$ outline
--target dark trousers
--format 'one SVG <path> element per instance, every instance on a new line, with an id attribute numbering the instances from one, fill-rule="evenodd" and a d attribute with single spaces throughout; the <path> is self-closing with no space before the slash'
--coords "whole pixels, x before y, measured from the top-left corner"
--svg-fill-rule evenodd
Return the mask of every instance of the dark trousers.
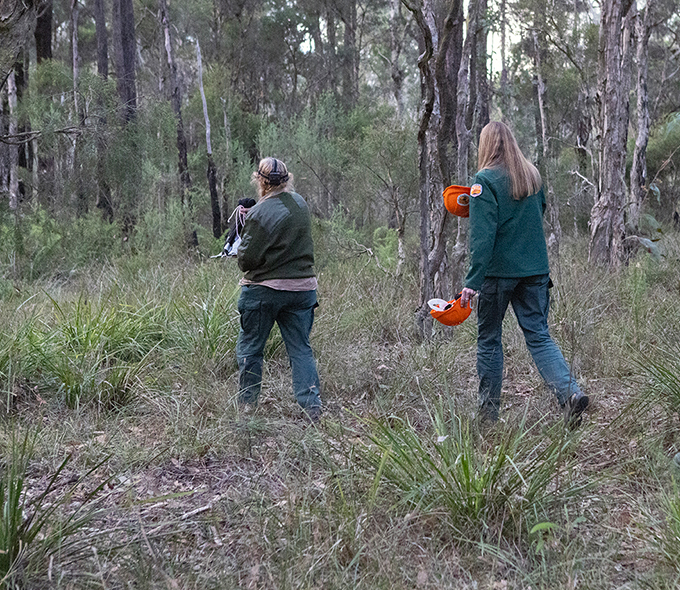
<path id="1" fill-rule="evenodd" d="M 493 420 L 498 418 L 503 371 L 502 324 L 507 307 L 511 304 L 525 338 L 526 344 L 540 374 L 555 394 L 561 406 L 569 397 L 580 390 L 560 350 L 550 336 L 547 322 L 549 307 L 549 274 L 520 278 L 509 278 L 487 277 L 480 292 L 478 307 L 478 333 L 477 370 L 479 378 L 479 400 L 482 413 Z"/>
<path id="2" fill-rule="evenodd" d="M 314 310 L 317 306 L 316 291 L 281 291 L 258 285 L 242 287 L 238 303 L 241 326 L 237 342 L 236 353 L 239 369 L 239 402 L 256 404 L 261 388 L 264 347 L 275 322 L 278 324 L 289 358 L 292 371 L 293 393 L 302 409 L 321 406 L 319 377 L 309 338 L 314 319 Z"/>

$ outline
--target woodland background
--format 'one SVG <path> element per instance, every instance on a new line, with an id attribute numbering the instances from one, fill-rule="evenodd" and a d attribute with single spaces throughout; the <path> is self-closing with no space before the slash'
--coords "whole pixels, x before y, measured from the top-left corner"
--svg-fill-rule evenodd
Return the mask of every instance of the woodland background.
<path id="1" fill-rule="evenodd" d="M 680 240 L 680 5 L 677 0 L 440 0 L 184 0 L 5 0 L 0 5 L 0 379 L 3 393 L 0 546 L 0 582 L 10 587 L 479 588 L 675 588 L 680 576 L 680 496 L 678 484 L 680 385 Z M 465 272 L 467 223 L 443 210 L 442 188 L 473 180 L 479 131 L 490 120 L 505 120 L 542 173 L 549 204 L 545 219 L 554 281 L 551 329 L 593 402 L 587 425 L 577 433 L 565 433 L 553 398 L 544 390 L 511 316 L 505 330 L 504 423 L 490 433 L 475 424 L 474 319 L 454 329 L 432 324 L 425 301 L 458 292 Z M 238 272 L 232 260 L 215 260 L 238 198 L 254 195 L 249 179 L 260 157 L 284 159 L 313 211 L 320 301 L 313 339 L 322 377 L 327 420 L 318 428 L 305 428 L 291 399 L 285 352 L 277 332 L 269 343 L 263 402 L 255 415 L 242 415 L 235 404 Z"/>

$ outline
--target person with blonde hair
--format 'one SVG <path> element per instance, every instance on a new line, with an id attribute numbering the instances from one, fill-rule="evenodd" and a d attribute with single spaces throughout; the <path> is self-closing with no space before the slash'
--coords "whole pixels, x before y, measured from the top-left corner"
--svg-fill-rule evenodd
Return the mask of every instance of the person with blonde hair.
<path id="1" fill-rule="evenodd" d="M 240 328 L 236 349 L 239 372 L 239 405 L 256 407 L 261 389 L 264 347 L 274 323 L 278 324 L 289 358 L 292 372 L 293 392 L 307 419 L 316 423 L 321 417 L 320 381 L 309 338 L 314 319 L 314 310 L 318 306 L 316 297 L 317 281 L 313 268 L 314 258 L 310 212 L 304 199 L 293 190 L 293 178 L 282 161 L 271 156 L 261 160 L 251 178 L 260 198 L 246 216 L 237 253 L 238 266 L 246 273 L 240 282 L 241 292 L 238 302 L 240 317 Z"/>
<path id="2" fill-rule="evenodd" d="M 560 350 L 549 334 L 548 321 L 550 279 L 547 248 L 543 228 L 543 216 L 546 206 L 540 173 L 523 155 L 510 129 L 502 122 L 491 122 L 483 128 L 479 139 L 478 170 L 470 194 L 470 265 L 460 303 L 464 307 L 478 294 L 478 330 L 477 369 L 479 380 L 479 416 L 494 423 L 499 417 L 503 371 L 502 325 L 507 306 L 511 304 L 524 335 L 526 343 L 540 374 L 555 394 L 564 411 L 566 425 L 573 427 L 578 426 L 590 399 L 581 391 Z"/>

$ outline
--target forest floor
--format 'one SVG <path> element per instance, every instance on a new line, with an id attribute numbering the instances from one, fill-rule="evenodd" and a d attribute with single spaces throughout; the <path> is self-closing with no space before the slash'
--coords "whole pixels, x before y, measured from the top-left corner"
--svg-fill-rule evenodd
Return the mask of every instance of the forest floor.
<path id="1" fill-rule="evenodd" d="M 6 449 L 16 449 L 28 435 L 33 447 L 25 462 L 25 514 L 57 506 L 39 534 L 26 546 L 6 584 L 32 588 L 379 588 L 402 589 L 676 588 L 680 582 L 680 470 L 672 462 L 680 447 L 678 407 L 680 309 L 680 239 L 665 237 L 665 257 L 658 263 L 642 252 L 629 266 L 615 272 L 589 267 L 582 242 L 567 243 L 553 263 L 551 330 L 593 403 L 580 430 L 566 432 L 558 404 L 540 380 L 511 311 L 504 329 L 505 369 L 502 422 L 488 429 L 474 421 L 476 392 L 474 316 L 457 328 L 435 326 L 432 338 L 422 342 L 412 330 L 418 290 L 414 278 L 389 276 L 370 259 L 319 253 L 319 304 L 312 340 L 322 376 L 325 414 L 319 425 L 307 425 L 293 401 L 285 349 L 276 330 L 267 347 L 263 394 L 256 412 L 242 413 L 237 404 L 233 351 L 238 325 L 236 306 L 238 272 L 234 260 L 145 264 L 125 260 L 25 287 L 4 297 L 0 305 L 7 327 L 0 362 L 8 385 L 1 438 Z M 76 512 L 89 517 L 71 532 L 65 519 Z"/>

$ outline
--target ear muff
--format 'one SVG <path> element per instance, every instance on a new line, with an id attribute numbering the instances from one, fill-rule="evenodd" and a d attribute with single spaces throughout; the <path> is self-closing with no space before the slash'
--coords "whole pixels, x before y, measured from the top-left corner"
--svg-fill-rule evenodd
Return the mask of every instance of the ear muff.
<path id="1" fill-rule="evenodd" d="M 263 178 L 267 180 L 268 184 L 273 186 L 277 186 L 289 180 L 289 176 L 287 172 L 283 173 L 279 172 L 278 165 L 279 161 L 275 158 L 273 158 L 273 164 L 272 169 L 267 175 L 258 170 L 258 175 Z"/>

